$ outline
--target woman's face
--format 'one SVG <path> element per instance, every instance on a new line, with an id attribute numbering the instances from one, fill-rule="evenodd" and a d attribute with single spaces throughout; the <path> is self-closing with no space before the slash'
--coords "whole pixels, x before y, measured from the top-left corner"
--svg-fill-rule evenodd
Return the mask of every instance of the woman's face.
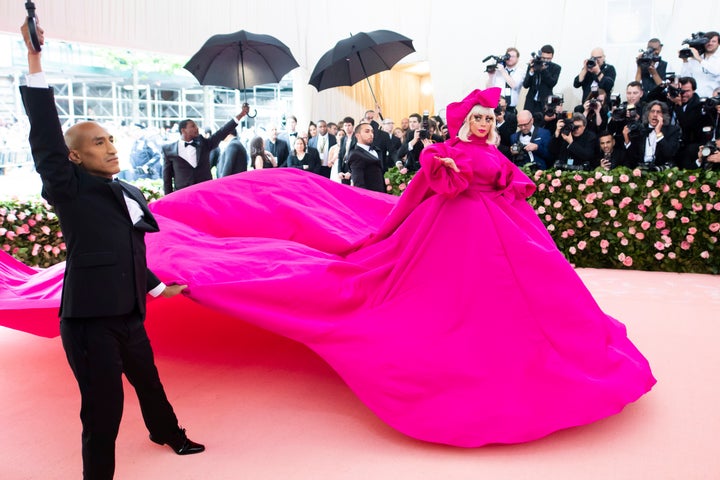
<path id="1" fill-rule="evenodd" d="M 303 140 L 301 139 L 297 139 L 295 142 L 294 147 L 296 152 L 304 152 L 305 150 L 305 144 Z"/>
<path id="2" fill-rule="evenodd" d="M 309 128 L 309 136 L 315 136 L 317 132 L 317 129 L 315 125 L 310 125 Z"/>
<path id="3" fill-rule="evenodd" d="M 469 120 L 470 124 L 470 130 L 471 134 L 476 136 L 480 138 L 487 138 L 490 131 L 490 129 L 494 127 L 494 116 L 491 114 L 487 114 L 479 113 L 471 116 Z"/>

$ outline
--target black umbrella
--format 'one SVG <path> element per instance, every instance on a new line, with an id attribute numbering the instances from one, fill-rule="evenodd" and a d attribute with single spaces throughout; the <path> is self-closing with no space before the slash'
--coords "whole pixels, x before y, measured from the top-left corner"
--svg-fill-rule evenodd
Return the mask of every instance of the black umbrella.
<path id="1" fill-rule="evenodd" d="M 402 58 L 415 51 L 411 39 L 392 31 L 386 30 L 377 30 L 370 32 L 362 32 L 340 41 L 334 47 L 323 55 L 317 63 L 311 75 L 309 84 L 315 86 L 318 91 L 338 86 L 350 86 L 375 74 L 389 69 Z M 376 103 L 375 95 L 370 85 L 370 91 Z"/>
<path id="2" fill-rule="evenodd" d="M 244 90 L 248 87 L 269 83 L 278 83 L 285 74 L 299 66 L 288 47 L 278 39 L 270 35 L 256 34 L 241 30 L 235 33 L 215 35 L 209 38 L 198 52 L 193 55 L 184 68 L 194 75 L 201 85 L 212 85 Z"/>

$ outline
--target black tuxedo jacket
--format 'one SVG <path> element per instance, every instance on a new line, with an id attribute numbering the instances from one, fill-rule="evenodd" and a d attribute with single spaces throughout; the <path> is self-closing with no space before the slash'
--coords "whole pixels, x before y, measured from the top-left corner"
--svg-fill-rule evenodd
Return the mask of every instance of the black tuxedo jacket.
<path id="1" fill-rule="evenodd" d="M 67 257 L 59 316 L 84 318 L 123 315 L 137 309 L 143 316 L 145 312 L 146 293 L 161 282 L 146 266 L 144 235 L 146 231 L 158 231 L 158 226 L 140 190 L 131 185 L 92 175 L 68 159 L 69 152 L 64 140 L 56 108 L 52 89 L 21 87 L 22 98 L 30 121 L 30 143 L 36 168 L 43 182 L 42 196 L 55 208 L 67 247 Z M 123 190 L 139 204 L 145 214 L 141 224 L 133 225 L 123 195 Z"/>
<path id="2" fill-rule="evenodd" d="M 217 173 L 217 177 L 219 178 L 247 171 L 248 165 L 248 155 L 246 150 L 239 138 L 236 137 L 229 142 L 221 156 L 218 164 Z"/>
<path id="3" fill-rule="evenodd" d="M 327 138 L 328 136 L 328 141 L 325 147 L 326 152 L 333 146 L 337 144 L 336 136 L 328 133 Z M 319 136 L 317 135 L 308 140 L 308 146 L 318 150 L 318 140 Z"/>
<path id="4" fill-rule="evenodd" d="M 164 184 L 164 191 L 166 195 L 180 189 L 212 179 L 210 159 L 210 152 L 217 147 L 221 141 L 234 131 L 238 124 L 233 118 L 207 139 L 201 136 L 195 137 L 196 147 L 197 165 L 194 169 L 186 160 L 178 155 L 178 141 L 167 144 L 162 147 L 164 158 L 163 176 Z"/>
<path id="5" fill-rule="evenodd" d="M 549 96 L 553 94 L 553 89 L 558 81 L 561 70 L 561 66 L 555 63 L 549 62 L 546 67 L 539 72 L 535 72 L 532 76 L 529 73 L 529 68 L 523 83 L 523 87 L 528 88 L 525 104 L 525 109 L 529 110 L 534 113 L 542 110 Z M 538 96 L 537 103 L 534 99 L 537 92 Z"/>
<path id="6" fill-rule="evenodd" d="M 382 166 L 384 161 L 384 157 L 383 152 L 373 146 L 369 147 L 376 152 L 379 157 L 375 157 L 359 145 L 355 145 L 349 152 L 346 160 L 351 174 L 351 180 L 354 186 L 370 190 L 381 192 L 386 192 L 383 170 Z"/>
<path id="7" fill-rule="evenodd" d="M 269 140 L 265 141 L 265 149 L 271 153 L 276 159 L 278 166 L 283 166 L 286 162 L 290 151 L 288 149 L 286 142 L 278 138 L 274 143 Z"/>
<path id="8" fill-rule="evenodd" d="M 354 135 L 349 136 L 351 137 L 346 136 L 342 137 L 338 153 L 338 172 L 349 173 L 350 171 L 348 166 L 346 157 L 347 141 L 350 141 L 350 151 L 357 145 L 357 141 Z M 349 156 L 349 150 L 348 153 Z"/>
<path id="9" fill-rule="evenodd" d="M 651 166 L 663 166 L 670 167 L 675 166 L 675 156 L 680 146 L 681 132 L 680 128 L 676 125 L 664 125 L 661 130 L 663 135 L 663 139 L 657 142 L 655 149 L 655 157 Z M 630 168 L 634 168 L 644 163 L 644 158 L 647 142 L 648 134 L 644 134 L 640 139 L 631 139 L 631 142 L 626 151 L 626 165 Z"/>
<path id="10" fill-rule="evenodd" d="M 579 79 L 579 74 L 574 78 L 573 85 L 576 88 L 582 88 L 582 104 L 586 100 L 590 93 L 592 84 L 594 81 L 598 83 L 598 88 L 604 90 L 608 96 L 610 95 L 615 82 L 616 74 L 614 66 L 605 63 L 600 67 L 600 71 L 603 76 L 602 80 L 597 80 L 597 76 L 591 72 L 587 72 L 582 82 Z"/>

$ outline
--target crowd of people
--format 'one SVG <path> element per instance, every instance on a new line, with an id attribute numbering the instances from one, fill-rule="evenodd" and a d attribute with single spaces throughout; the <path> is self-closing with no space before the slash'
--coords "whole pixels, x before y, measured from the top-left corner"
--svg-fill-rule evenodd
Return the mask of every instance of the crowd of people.
<path id="1" fill-rule="evenodd" d="M 487 87 L 501 87 L 502 93 L 496 110 L 499 150 L 516 165 L 539 169 L 581 170 L 612 169 L 620 166 L 658 171 L 673 167 L 685 169 L 720 169 L 720 55 L 716 54 L 720 35 L 714 31 L 698 35 L 679 53 L 682 65 L 679 73 L 668 72 L 668 63 L 660 57 L 663 46 L 658 38 L 649 39 L 646 49 L 636 57 L 636 78 L 626 85 L 624 94 L 615 92 L 616 69 L 606 59 L 603 48 L 593 48 L 572 83 L 581 92 L 582 104 L 566 105 L 562 97 L 554 93 L 562 67 L 553 62 L 554 48 L 546 44 L 522 66 L 518 49 L 511 47 L 488 68 Z M 218 138 L 216 160 L 208 163 L 206 177 L 215 165 L 217 178 L 249 169 L 282 167 L 297 168 L 370 190 L 386 191 L 383 174 L 395 165 L 411 172 L 418 170 L 420 153 L 426 146 L 449 139 L 446 123 L 440 116 L 412 113 L 398 124 L 383 116 L 378 104 L 358 121 L 348 116 L 337 122 L 311 121 L 306 129 L 298 129 L 296 116 L 287 116 L 284 132 L 273 124 L 249 143 L 253 146 L 250 153 L 234 138 L 237 148 L 228 148 Z M 166 193 L 173 190 L 166 185 L 171 174 L 165 172 Z M 519 107 L 525 89 L 524 106 Z"/>

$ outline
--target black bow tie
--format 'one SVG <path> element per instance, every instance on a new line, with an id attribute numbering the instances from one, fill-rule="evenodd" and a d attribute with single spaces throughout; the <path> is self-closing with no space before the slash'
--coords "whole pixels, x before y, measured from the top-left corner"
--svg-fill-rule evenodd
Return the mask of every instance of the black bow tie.
<path id="1" fill-rule="evenodd" d="M 190 141 L 192 142 L 184 142 L 185 147 L 191 146 L 195 147 L 196 145 L 194 141 Z"/>

